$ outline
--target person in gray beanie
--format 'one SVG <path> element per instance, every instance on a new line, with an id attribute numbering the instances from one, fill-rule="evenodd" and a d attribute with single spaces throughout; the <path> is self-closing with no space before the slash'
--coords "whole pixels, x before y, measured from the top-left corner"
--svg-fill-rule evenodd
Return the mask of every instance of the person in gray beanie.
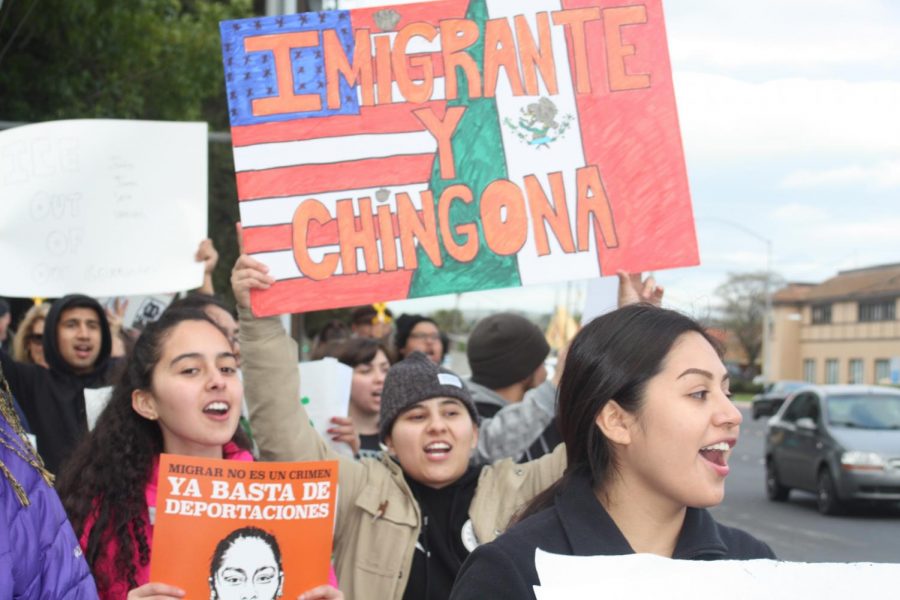
<path id="1" fill-rule="evenodd" d="M 458 376 L 452 372 L 436 365 L 423 353 L 416 351 L 395 365 L 389 370 L 382 390 L 379 423 L 379 433 L 382 442 L 388 437 L 397 417 L 407 409 L 421 402 L 435 398 L 455 399 L 460 401 L 469 414 L 474 423 L 478 424 L 478 414 L 469 391 Z"/>
<path id="2" fill-rule="evenodd" d="M 503 440 L 492 439 L 492 447 L 502 450 L 506 454 L 490 457 L 495 460 L 506 457 L 518 458 L 531 446 L 546 437 L 542 445 L 548 452 L 556 445 L 552 430 L 542 436 L 555 415 L 556 384 L 548 380 L 544 362 L 551 349 L 540 329 L 528 319 L 512 313 L 498 313 L 478 321 L 468 340 L 467 355 L 472 375 L 467 383 L 479 414 L 482 418 L 496 417 L 503 408 L 516 405 L 517 411 L 506 410 L 502 417 L 508 422 L 502 433 Z"/>

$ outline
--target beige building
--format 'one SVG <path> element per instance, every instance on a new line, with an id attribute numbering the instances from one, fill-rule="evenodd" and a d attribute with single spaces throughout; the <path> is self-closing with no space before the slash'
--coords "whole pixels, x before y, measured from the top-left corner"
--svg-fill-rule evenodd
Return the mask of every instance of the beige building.
<path id="1" fill-rule="evenodd" d="M 900 267 L 899 263 L 844 271 L 820 284 L 792 283 L 774 294 L 771 342 L 772 380 L 795 379 L 821 384 L 838 383 L 900 383 Z"/>

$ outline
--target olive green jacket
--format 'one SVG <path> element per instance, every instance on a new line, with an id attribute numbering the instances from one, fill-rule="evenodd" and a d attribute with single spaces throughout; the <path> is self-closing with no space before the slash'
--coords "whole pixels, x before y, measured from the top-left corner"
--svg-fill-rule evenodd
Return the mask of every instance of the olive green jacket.
<path id="1" fill-rule="evenodd" d="M 293 461 L 340 460 L 334 544 L 334 561 L 339 586 L 349 600 L 402 600 L 420 530 L 420 509 L 404 478 L 401 467 L 389 457 L 356 461 L 336 455 L 314 430 L 299 400 L 299 380 L 297 346 L 286 334 L 277 317 L 256 319 L 247 311 L 241 311 L 240 336 L 243 378 L 250 411 L 251 426 L 263 460 Z M 557 480 L 565 468 L 565 451 L 561 444 L 556 451 L 532 463 L 518 464 L 505 460 L 482 469 L 469 514 L 478 543 L 488 543 L 503 531 L 513 514 L 537 494 Z"/>

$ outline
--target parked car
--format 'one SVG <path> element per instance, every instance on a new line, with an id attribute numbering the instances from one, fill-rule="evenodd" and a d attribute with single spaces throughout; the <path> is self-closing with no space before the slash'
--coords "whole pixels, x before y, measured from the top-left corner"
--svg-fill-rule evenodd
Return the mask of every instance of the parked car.
<path id="1" fill-rule="evenodd" d="M 809 384 L 803 381 L 784 380 L 772 383 L 767 386 L 761 394 L 755 395 L 752 399 L 751 411 L 752 417 L 755 420 L 762 416 L 770 416 L 776 414 L 788 396 L 795 391 Z"/>
<path id="2" fill-rule="evenodd" d="M 900 390 L 875 386 L 850 385 L 840 386 L 806 386 L 794 393 L 768 422 L 765 447 L 766 481 L 767 496 L 773 501 L 786 501 L 792 488 L 816 493 L 819 512 L 825 514 L 838 514 L 852 501 L 869 501 L 889 503 L 900 502 Z"/>

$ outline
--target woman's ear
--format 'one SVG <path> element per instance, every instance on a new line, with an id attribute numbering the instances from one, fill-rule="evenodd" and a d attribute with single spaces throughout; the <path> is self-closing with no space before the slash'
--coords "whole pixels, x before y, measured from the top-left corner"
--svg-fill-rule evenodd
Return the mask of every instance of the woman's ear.
<path id="1" fill-rule="evenodd" d="M 396 456 L 395 448 L 394 448 L 391 435 L 389 434 L 384 438 L 383 445 L 387 448 L 389 455 Z"/>
<path id="2" fill-rule="evenodd" d="M 471 443 L 470 450 L 475 450 L 478 444 L 479 430 L 478 426 L 473 420 L 473 434 Z"/>
<path id="3" fill-rule="evenodd" d="M 132 392 L 132 407 L 135 412 L 146 419 L 154 421 L 158 419 L 158 416 L 152 394 L 146 390 L 137 389 Z"/>
<path id="4" fill-rule="evenodd" d="M 630 413 L 622 408 L 615 400 L 608 400 L 595 418 L 595 423 L 605 437 L 615 444 L 626 445 L 631 444 L 631 431 L 634 420 L 634 416 Z"/>

